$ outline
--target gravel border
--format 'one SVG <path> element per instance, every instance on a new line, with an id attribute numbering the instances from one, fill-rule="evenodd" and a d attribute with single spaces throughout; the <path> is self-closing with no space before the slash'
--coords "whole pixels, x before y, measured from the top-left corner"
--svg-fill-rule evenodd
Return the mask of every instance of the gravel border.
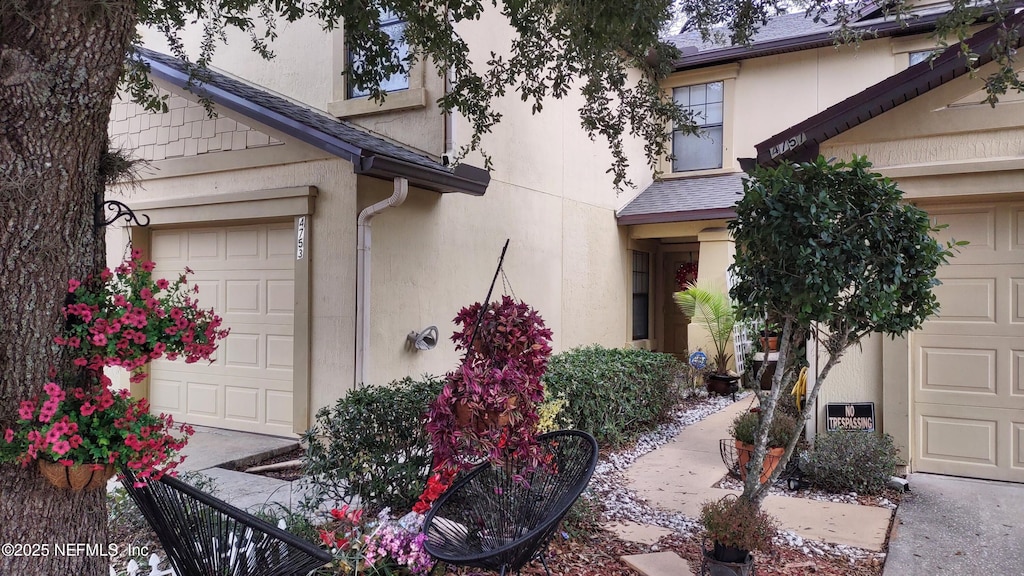
<path id="1" fill-rule="evenodd" d="M 668 528 L 677 534 L 689 537 L 699 537 L 702 529 L 697 521 L 681 513 L 652 506 L 627 487 L 628 483 L 625 472 L 640 457 L 671 441 L 681 430 L 733 404 L 732 397 L 706 397 L 695 406 L 678 410 L 669 422 L 642 436 L 633 447 L 601 456 L 587 492 L 599 501 L 603 508 L 601 521 L 608 522 L 623 520 Z M 780 530 L 775 543 L 800 550 L 806 555 L 824 555 L 845 557 L 852 561 L 874 558 L 885 559 L 886 553 L 810 540 L 788 530 Z M 793 492 L 777 485 L 770 488 L 770 494 L 863 505 L 857 494 L 831 494 L 811 489 L 803 489 Z M 720 485 L 724 488 L 743 489 L 740 482 L 727 477 Z M 887 498 L 879 498 L 878 506 L 894 509 L 897 505 Z M 754 393 L 747 391 L 736 395 L 736 401 L 750 399 Z"/>

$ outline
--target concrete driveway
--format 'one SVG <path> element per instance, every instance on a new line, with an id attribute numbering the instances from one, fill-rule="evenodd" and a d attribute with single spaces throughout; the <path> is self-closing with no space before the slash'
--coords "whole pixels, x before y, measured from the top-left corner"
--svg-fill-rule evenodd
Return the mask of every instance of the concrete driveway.
<path id="1" fill-rule="evenodd" d="M 908 476 L 910 492 L 906 494 L 897 511 L 883 576 L 947 575 L 966 576 L 1024 574 L 1024 484 L 998 482 L 916 473 Z"/>

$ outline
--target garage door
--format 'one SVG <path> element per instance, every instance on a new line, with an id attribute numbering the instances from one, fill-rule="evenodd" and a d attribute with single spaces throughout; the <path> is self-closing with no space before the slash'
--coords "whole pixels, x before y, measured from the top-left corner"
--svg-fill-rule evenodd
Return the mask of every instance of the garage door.
<path id="1" fill-rule="evenodd" d="M 943 284 L 934 290 L 942 306 L 940 317 L 926 322 L 922 330 L 911 337 L 914 378 L 914 470 L 1024 483 L 1024 201 L 961 205 L 922 205 L 938 223 L 950 225 L 942 234 L 943 239 L 969 240 L 970 244 L 938 272 Z"/>
<path id="2" fill-rule="evenodd" d="M 173 279 L 187 266 L 195 271 L 188 281 L 199 286 L 199 300 L 202 307 L 213 307 L 232 331 L 221 344 L 213 364 L 159 360 L 152 363 L 149 390 L 150 402 L 155 410 L 172 414 L 175 419 L 193 424 L 280 435 L 292 435 L 294 252 L 294 236 L 292 223 L 266 225 L 174 230 L 154 230 L 151 234 L 151 253 L 159 272 Z"/>

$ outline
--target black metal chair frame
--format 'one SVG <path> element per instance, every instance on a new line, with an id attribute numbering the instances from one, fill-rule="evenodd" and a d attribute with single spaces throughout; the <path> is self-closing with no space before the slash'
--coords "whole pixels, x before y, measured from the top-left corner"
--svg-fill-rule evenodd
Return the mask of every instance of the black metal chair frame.
<path id="1" fill-rule="evenodd" d="M 122 483 L 157 535 L 177 576 L 220 576 L 227 573 L 236 576 L 304 576 L 330 562 L 334 557 L 327 551 L 173 477 L 165 476 L 157 481 L 144 481 L 143 487 L 135 487 L 136 478 L 129 469 L 122 469 Z"/>
<path id="2" fill-rule="evenodd" d="M 598 456 L 598 447 L 594 438 L 586 432 L 575 430 L 564 430 L 538 436 L 540 443 L 555 447 L 560 442 L 571 439 L 588 452 L 584 462 L 572 462 L 578 476 L 572 484 L 559 491 L 552 490 L 548 480 L 565 474 L 557 468 L 551 473 L 542 468 L 533 474 L 528 485 L 514 478 L 513 474 L 486 463 L 479 465 L 461 478 L 440 496 L 426 516 L 423 527 L 426 534 L 425 550 L 435 558 L 449 564 L 483 568 L 506 574 L 520 569 L 535 558 L 540 560 L 546 572 L 550 576 L 545 554 L 549 541 L 567 512 L 584 491 L 596 467 Z M 461 497 L 467 486 L 481 478 L 487 471 L 509 480 L 489 485 L 498 499 L 523 496 L 523 489 L 530 500 L 513 509 L 503 509 L 496 511 L 505 515 L 503 520 L 522 525 L 522 533 L 498 539 L 497 543 L 489 548 L 484 546 L 479 535 L 471 542 L 474 534 L 486 533 L 489 525 L 482 525 L 483 519 L 478 519 L 472 533 L 468 527 L 450 523 L 451 519 L 445 515 L 449 504 Z M 559 462 L 556 451 L 553 465 L 565 466 L 568 462 Z M 502 532 L 491 525 L 496 534 Z"/>

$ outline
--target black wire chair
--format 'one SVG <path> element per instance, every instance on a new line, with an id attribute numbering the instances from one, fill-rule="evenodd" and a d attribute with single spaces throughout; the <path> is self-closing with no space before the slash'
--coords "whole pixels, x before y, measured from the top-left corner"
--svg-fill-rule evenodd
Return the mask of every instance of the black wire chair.
<path id="1" fill-rule="evenodd" d="M 155 532 L 177 576 L 304 576 L 333 560 L 330 553 L 314 545 L 170 476 L 165 476 L 157 481 L 144 481 L 141 487 L 135 487 L 136 479 L 130 470 L 122 469 L 122 483 Z"/>
<path id="2" fill-rule="evenodd" d="M 449 488 L 434 504 L 424 520 L 425 548 L 434 558 L 450 564 L 476 567 L 496 571 L 502 575 L 519 570 L 536 557 L 550 576 L 544 554 L 548 542 L 562 519 L 587 486 L 596 466 L 598 455 L 598 445 L 592 435 L 576 430 L 565 430 L 539 436 L 548 463 L 520 477 L 515 470 L 485 463 L 475 468 Z"/>

